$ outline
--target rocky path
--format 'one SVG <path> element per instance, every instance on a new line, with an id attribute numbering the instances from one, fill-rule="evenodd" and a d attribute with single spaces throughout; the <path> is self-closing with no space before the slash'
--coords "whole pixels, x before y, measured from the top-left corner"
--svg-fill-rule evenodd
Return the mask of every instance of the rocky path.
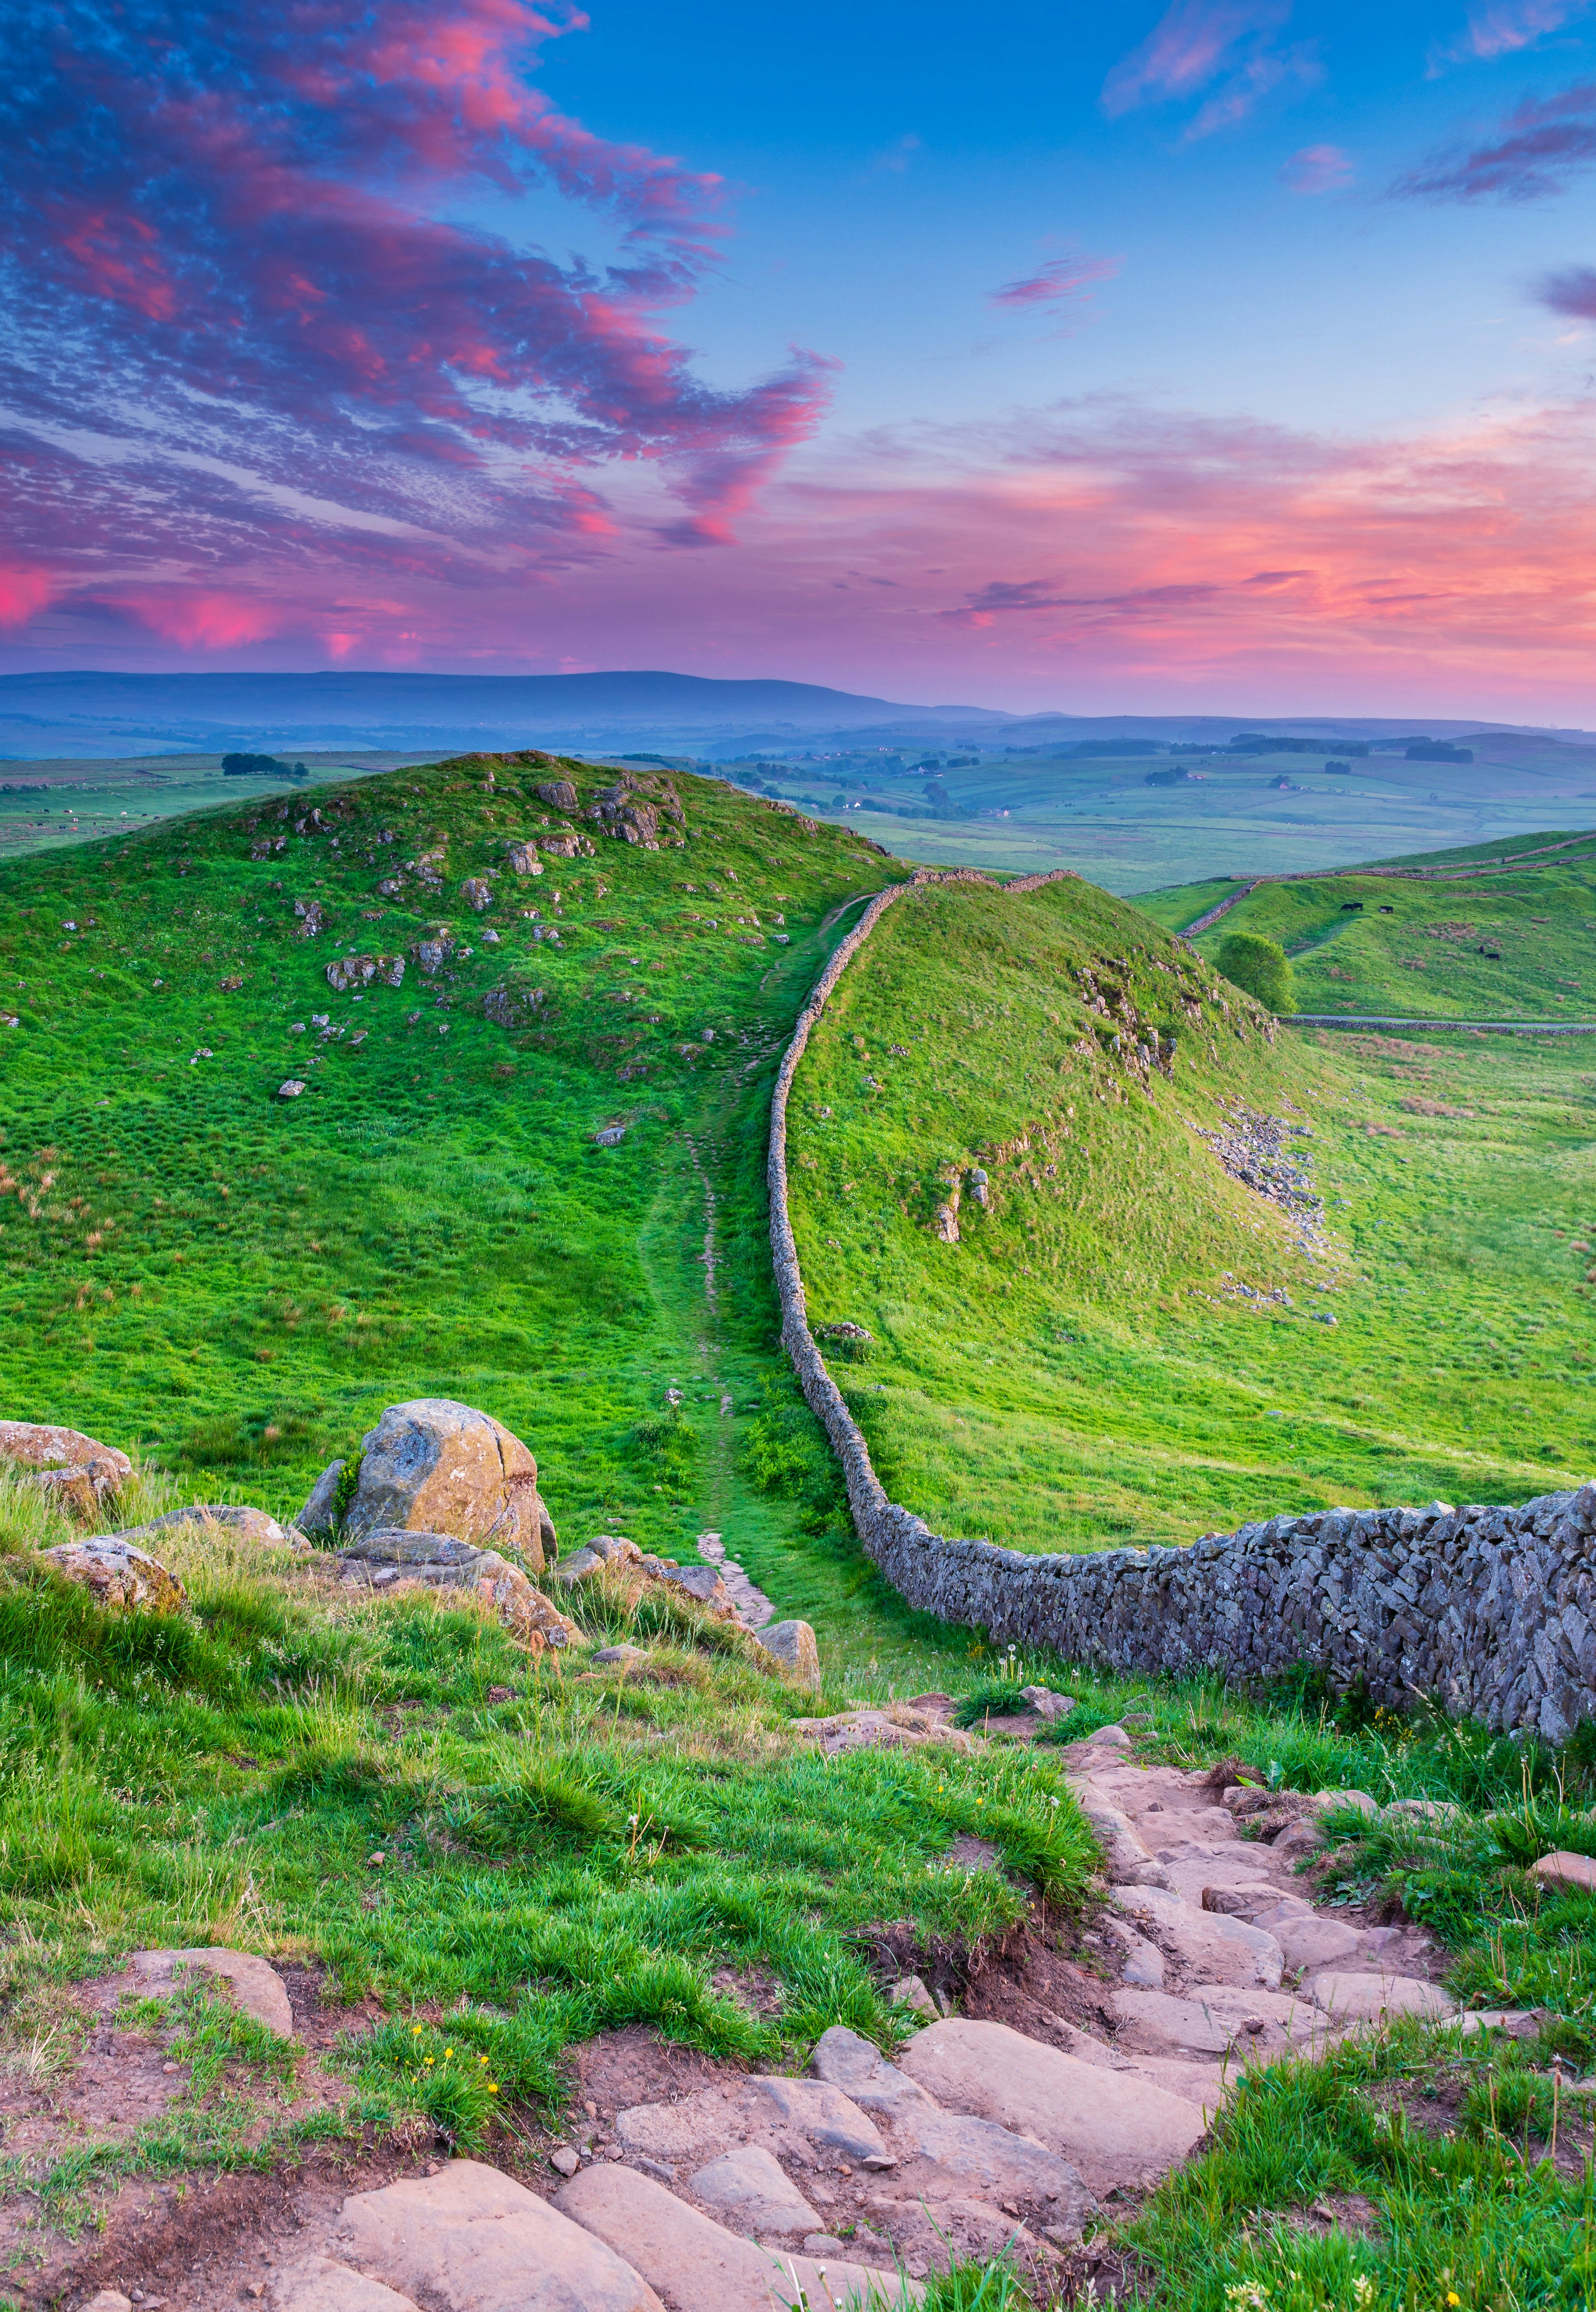
<path id="1" fill-rule="evenodd" d="M 1032 1991 L 1008 2006 L 1025 2024 L 944 2012 L 903 2044 L 893 2061 L 845 2027 L 821 2036 L 802 2076 L 750 2074 L 636 2030 L 605 2034 L 577 2051 L 577 2094 L 563 2136 L 526 2147 L 515 2176 L 478 2160 L 413 2161 L 339 2194 L 319 2172 L 292 2180 L 218 2252 L 182 2272 L 114 2220 L 82 2276 L 96 2283 L 65 2299 L 102 2312 L 266 2301 L 276 2312 L 765 2312 L 773 2305 L 813 2312 L 851 2298 L 907 2311 L 933 2268 L 1010 2251 L 1044 2288 L 1092 2257 L 1082 2234 L 1119 2215 L 1196 2149 L 1246 2065 L 1316 2050 L 1395 2013 L 1451 2019 L 1434 1945 L 1414 1930 L 1362 1925 L 1315 1907 L 1298 1866 L 1323 1844 L 1318 1819 L 1328 1802 L 1374 1806 L 1355 1791 L 1301 1798 L 1137 1760 L 1134 1733 L 1110 1726 L 1060 1755 L 1105 1853 L 1105 1901 L 1064 1970 L 1093 1985 L 1096 2004 L 1060 2013 Z M 975 1735 L 955 1730 L 945 1695 L 802 1723 L 820 1751 L 1030 1738 L 1065 1702 L 1037 1689 L 1034 1708 Z M 270 2002 L 269 1970 L 254 1961 L 239 1994 Z M 894 1992 L 928 2015 L 936 2011 L 922 1983 L 908 1979 Z M 1456 2017 L 1457 2028 L 1516 2027 L 1519 2017 Z M 995 1853 L 969 1840 L 961 1867 L 997 1867 Z"/>

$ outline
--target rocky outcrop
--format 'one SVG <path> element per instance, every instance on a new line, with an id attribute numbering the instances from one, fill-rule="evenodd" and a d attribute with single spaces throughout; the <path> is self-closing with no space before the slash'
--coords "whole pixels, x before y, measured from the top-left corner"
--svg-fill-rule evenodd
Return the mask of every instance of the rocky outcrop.
<path id="1" fill-rule="evenodd" d="M 1510 1508 L 1448 1506 L 1285 1515 L 1178 1548 L 1038 1555 L 934 1534 L 921 1518 L 887 1498 L 859 1430 L 811 1336 L 788 1205 L 786 1113 L 792 1083 L 814 1024 L 851 958 L 911 883 L 878 894 L 818 980 L 782 1060 L 772 1100 L 768 1161 L 773 1266 L 783 1313 L 782 1338 L 808 1402 L 826 1430 L 842 1468 L 854 1524 L 867 1554 L 910 1605 L 943 1618 L 1117 1673 L 1218 1673 L 1234 1679 L 1270 1677 L 1305 1661 L 1346 1685 L 1361 1677 L 1377 1702 L 1402 1707 L 1419 1691 L 1497 1728 L 1528 1727 L 1559 1743 L 1596 1710 L 1596 1482 Z M 1006 888 L 1011 897 L 1053 879 L 1023 878 Z"/>
<path id="2" fill-rule="evenodd" d="M 343 1581 L 353 1587 L 389 1593 L 420 1588 L 473 1595 L 495 1614 L 507 1631 L 535 1654 L 549 1647 L 559 1651 L 577 1641 L 579 1631 L 522 1572 L 495 1552 L 441 1533 L 379 1528 L 338 1551 L 338 1562 Z"/>
<path id="3" fill-rule="evenodd" d="M 39 1562 L 63 1579 L 88 1589 L 98 1603 L 109 1607 L 169 1612 L 180 1610 L 186 1601 L 182 1584 L 155 1558 L 119 1536 L 101 1536 L 72 1541 L 39 1552 Z"/>
<path id="4" fill-rule="evenodd" d="M 536 1573 L 557 1554 L 556 1530 L 537 1488 L 537 1464 L 530 1449 L 493 1416 L 454 1401 L 422 1398 L 387 1407 L 377 1427 L 363 1439 L 356 1479 L 338 1531 L 351 1543 L 383 1528 L 431 1533 L 516 1549 Z M 332 1535 L 343 1466 L 336 1463 L 324 1472 L 298 1520 L 307 1534 Z"/>
<path id="5" fill-rule="evenodd" d="M 325 968 L 325 976 L 329 985 L 337 992 L 365 987 L 375 982 L 396 987 L 402 985 L 405 971 L 405 960 L 402 956 L 385 954 L 351 954 L 333 959 Z"/>
<path id="6" fill-rule="evenodd" d="M 196 1504 L 161 1515 L 145 1525 L 103 1537 L 108 1540 L 143 1546 L 154 1542 L 160 1537 L 175 1531 L 220 1529 L 250 1543 L 285 1545 L 302 1551 L 310 1546 L 305 1535 L 297 1527 L 282 1525 L 263 1511 L 250 1505 Z"/>
<path id="7" fill-rule="evenodd" d="M 0 1462 L 31 1474 L 43 1489 L 75 1516 L 92 1518 L 131 1473 L 132 1463 L 126 1454 L 72 1429 L 59 1425 L 0 1421 Z"/>

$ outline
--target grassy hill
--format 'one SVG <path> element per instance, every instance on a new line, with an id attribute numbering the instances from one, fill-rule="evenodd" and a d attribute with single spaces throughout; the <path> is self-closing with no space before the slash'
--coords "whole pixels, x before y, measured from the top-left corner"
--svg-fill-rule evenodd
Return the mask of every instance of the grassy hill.
<path id="1" fill-rule="evenodd" d="M 567 817 L 532 798 L 533 783 L 568 775 L 589 797 L 609 775 L 542 760 L 408 770 L 307 797 L 238 803 L 132 839 L 1 867 L 0 1005 L 15 1008 L 0 1108 L 5 1398 L 20 1417 L 66 1421 L 132 1447 L 201 1490 L 292 1513 L 324 1461 L 355 1440 L 395 1395 L 439 1394 L 491 1406 L 539 1454 L 557 1524 L 623 1527 L 645 1545 L 681 1548 L 706 1526 L 777 1549 L 796 1515 L 743 1478 L 733 1440 L 772 1373 L 774 1319 L 759 1198 L 770 1065 L 850 899 L 880 887 L 887 863 L 855 840 L 687 778 L 680 845 L 652 850 L 600 836 L 595 852 L 519 877 L 505 865 L 512 839 L 548 836 Z M 335 992 L 326 970 L 351 953 L 403 958 L 403 984 Z M 478 916 L 461 886 L 493 873 L 493 904 Z M 440 854 L 435 890 L 402 862 Z M 448 948 L 430 972 L 415 951 L 428 938 Z"/>
<path id="2" fill-rule="evenodd" d="M 1499 865 L 1505 850 L 1458 855 L 1459 879 L 1440 880 L 1355 873 L 1260 885 L 1196 939 L 1198 950 L 1210 956 L 1231 932 L 1243 928 L 1277 940 L 1293 960 L 1299 1004 L 1304 1011 L 1475 1019 L 1596 1018 L 1596 845 L 1570 854 L 1556 852 L 1519 867 Z M 1206 883 L 1152 896 L 1137 905 L 1171 930 L 1181 930 L 1236 889 L 1234 884 Z M 1547 833 L 1523 847 L 1535 851 L 1563 839 Z"/>
<path id="3" fill-rule="evenodd" d="M 890 911 L 845 977 L 811 1042 L 792 1098 L 794 1213 L 813 1319 L 864 1324 L 877 1345 L 849 1389 L 888 1490 L 941 1529 L 1037 1548 L 1186 1538 L 1279 1509 L 1413 1500 L 1521 1498 L 1596 1460 L 1588 1297 L 1596 1082 L 1586 1047 L 1277 1035 L 1272 1047 L 1222 985 L 1127 906 L 1072 880 L 1019 898 L 964 885 L 924 889 Z M 1285 1160 L 1305 1166 L 1325 1214 L 1307 1242 L 1281 1207 L 1226 1173 L 1204 1134 L 1223 1132 L 1238 1105 L 1285 1119 Z M 940 1241 L 934 1217 L 951 1179 L 978 1166 L 990 1175 L 988 1210 L 962 1200 L 958 1244 Z M 1152 1028 L 1178 1039 L 1169 1073 L 1126 1062 Z"/>
<path id="4" fill-rule="evenodd" d="M 247 801 L 128 838 L 0 866 L 0 1231 L 5 1414 L 75 1423 L 142 1454 L 120 1522 L 198 1498 L 294 1510 L 314 1473 L 399 1397 L 439 1393 L 486 1406 L 531 1442 L 565 1546 L 614 1529 L 681 1558 L 712 1528 L 778 1602 L 819 1627 L 827 1688 L 816 1704 L 690 1606 L 583 1594 L 583 1636 L 644 1640 L 645 1674 L 529 1660 L 489 1616 L 428 1597 L 352 1595 L 322 1559 L 198 1532 L 163 1546 L 191 1600 L 185 1616 L 114 1616 L 31 1573 L 27 1552 L 67 1530 L 25 1485 L 0 1481 L 0 2305 L 81 2300 L 95 2238 L 163 2239 L 183 2206 L 245 2209 L 216 2183 L 416 2171 L 450 2144 L 533 2175 L 573 2111 L 574 2050 L 631 2025 L 732 2063 L 792 2063 L 835 2020 L 891 2045 L 910 2024 L 886 1988 L 907 1958 L 976 2005 L 986 1965 L 1101 1967 L 1088 1944 L 1094 1848 L 1052 1747 L 817 1754 L 793 1729 L 799 1712 L 941 1687 L 975 1724 L 1027 1677 L 1070 1683 L 1072 1738 L 1140 1706 L 1144 1756 L 1461 1805 L 1445 1851 L 1388 1826 L 1351 1855 L 1348 1898 L 1435 1918 L 1466 1991 L 1555 2004 L 1568 2060 L 1596 2059 L 1589 1927 L 1568 1902 L 1528 1914 L 1522 1876 L 1491 1861 L 1497 1808 L 1589 1792 L 1589 1766 L 1427 1723 L 1377 1721 L 1306 1685 L 1261 1696 L 1098 1679 L 908 1615 L 873 1576 L 846 1528 L 834 1471 L 776 1349 L 762 1178 L 771 1064 L 829 949 L 893 865 L 858 840 L 686 776 L 654 783 L 659 850 L 608 837 L 584 814 L 608 774 L 531 758 L 471 758 L 295 798 Z M 1041 1546 L 1195 1531 L 1311 1501 L 1518 1497 L 1596 1461 L 1589 1335 L 1592 1083 L 1580 1047 L 1267 1035 L 1252 1012 L 1129 906 L 1073 880 L 1023 898 L 966 886 L 921 889 L 887 914 L 814 1036 L 791 1108 L 797 1220 L 814 1318 L 864 1321 L 874 1355 L 839 1368 L 894 1493 L 938 1524 Z M 1590 2281 L 1577 2185 L 1522 2176 L 1546 2048 L 1438 2063 L 1432 2043 L 1398 2031 L 1363 2052 L 1260 2078 L 1185 2176 L 1104 2220 L 1105 2253 L 1150 2304 L 1441 2307 L 1436 2271 L 1470 2312 Z M 124 2019 L 171 2098 L 123 2124 L 84 2096 L 107 1980 L 130 1949 L 215 1941 L 272 1953 L 315 2023 L 292 2059 L 203 1992 L 142 2001 Z M 1312 1238 L 1218 1163 L 1206 1140 L 1250 1114 L 1276 1117 L 1328 1208 Z M 1443 2162 L 1381 2132 L 1381 2102 L 1443 2073 L 1459 2133 Z M 932 2295 L 931 2312 L 1016 2303 L 1013 2277 L 965 2271 Z M 1331 2192 L 1368 2196 L 1385 2229 L 1278 2227 Z M 566 818 L 593 846 L 518 876 L 508 845 L 557 837 Z M 404 959 L 403 982 L 332 987 L 364 956 Z M 580 790 L 571 815 L 533 793 L 557 775 Z M 957 1178 L 960 1240 L 935 1233 Z"/>

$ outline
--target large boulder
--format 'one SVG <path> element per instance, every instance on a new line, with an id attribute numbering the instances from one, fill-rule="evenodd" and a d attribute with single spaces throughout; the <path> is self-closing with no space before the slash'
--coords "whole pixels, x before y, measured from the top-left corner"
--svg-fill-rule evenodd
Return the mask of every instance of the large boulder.
<path id="1" fill-rule="evenodd" d="M 114 1535 L 82 1538 L 39 1552 L 40 1562 L 64 1579 L 87 1588 L 100 1604 L 109 1607 L 167 1612 L 180 1610 L 186 1601 L 182 1584 L 159 1561 L 122 1537 Z"/>
<path id="2" fill-rule="evenodd" d="M 93 1518 L 107 1497 L 115 1493 L 132 1470 L 128 1456 L 72 1429 L 57 1425 L 0 1420 L 0 1461 L 34 1475 L 38 1483 L 65 1507 L 83 1518 Z"/>
<path id="3" fill-rule="evenodd" d="M 471 1593 L 495 1613 L 504 1627 L 535 1654 L 548 1647 L 562 1649 L 576 1642 L 581 1633 L 520 1570 L 496 1553 L 440 1533 L 381 1528 L 351 1542 L 338 1553 L 343 1581 L 353 1586 L 385 1592 L 417 1587 Z"/>
<path id="4" fill-rule="evenodd" d="M 298 1521 L 306 1532 L 355 1541 L 382 1529 L 425 1532 L 516 1549 L 537 1573 L 557 1554 L 556 1531 L 537 1488 L 537 1465 L 530 1449 L 491 1415 L 451 1400 L 420 1398 L 386 1408 L 377 1427 L 364 1438 L 356 1483 L 339 1528 L 334 1510 L 342 1466 L 335 1463 L 320 1479 Z"/>

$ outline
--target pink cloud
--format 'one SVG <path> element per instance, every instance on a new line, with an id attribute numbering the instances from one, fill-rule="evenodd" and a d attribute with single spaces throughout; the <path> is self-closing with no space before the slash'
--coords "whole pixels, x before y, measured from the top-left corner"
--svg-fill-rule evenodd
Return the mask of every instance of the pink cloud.
<path id="1" fill-rule="evenodd" d="M 0 626 L 24 626 L 55 598 L 58 583 L 52 574 L 43 570 L 0 566 Z"/>
<path id="2" fill-rule="evenodd" d="M 260 641 L 276 633 L 285 621 L 279 607 L 226 593 L 175 592 L 132 593 L 122 598 L 120 605 L 156 635 L 185 650 L 225 651 Z"/>
<path id="3" fill-rule="evenodd" d="M 1591 0 L 1493 0 L 1493 4 L 1469 8 L 1466 31 L 1460 39 L 1449 48 L 1436 52 L 1432 69 L 1446 64 L 1475 60 L 1492 61 L 1530 46 L 1586 13 Z"/>
<path id="4" fill-rule="evenodd" d="M 1089 299 L 1094 285 L 1117 276 L 1123 262 L 1118 257 L 1097 258 L 1067 254 L 1047 261 L 1035 273 L 1013 281 L 988 294 L 987 302 L 997 307 L 1025 311 L 1042 306 L 1061 305 Z"/>
<path id="5" fill-rule="evenodd" d="M 1316 195 L 1345 188 L 1353 182 L 1353 164 L 1345 151 L 1337 145 L 1325 144 L 1302 147 L 1281 168 L 1281 178 L 1290 189 L 1302 195 Z"/>
<path id="6" fill-rule="evenodd" d="M 1274 38 L 1289 20 L 1292 0 L 1176 0 L 1145 39 L 1115 66 L 1105 81 L 1101 101 L 1112 118 L 1148 104 L 1186 101 L 1208 92 L 1185 135 L 1198 138 L 1240 120 L 1265 96 L 1288 82 L 1310 83 L 1320 74 L 1317 58 L 1310 47 L 1276 47 Z"/>
<path id="7" fill-rule="evenodd" d="M 285 13 L 195 0 L 178 34 L 106 0 L 87 0 L 66 42 L 47 12 L 24 18 L 0 101 L 10 165 L 0 190 L 11 246 L 28 252 L 14 276 L 4 392 L 22 430 L 23 515 L 88 565 L 135 551 L 112 510 L 132 501 L 139 551 L 181 561 L 207 532 L 294 558 L 341 529 L 356 561 L 385 533 L 397 567 L 554 561 L 598 550 L 614 534 L 609 477 L 643 464 L 679 497 L 694 538 L 724 539 L 787 451 L 811 430 L 827 398 L 827 365 L 801 349 L 747 390 L 706 386 L 662 321 L 703 280 L 726 230 L 719 180 L 632 144 L 609 143 L 561 115 L 530 80 L 543 45 L 586 20 L 513 0 L 379 0 L 352 13 L 338 0 L 300 0 Z M 610 261 L 592 264 L 445 218 L 482 191 L 515 196 L 542 184 L 587 206 L 612 242 Z M 117 446 L 74 462 L 53 458 L 30 426 L 75 426 Z"/>

